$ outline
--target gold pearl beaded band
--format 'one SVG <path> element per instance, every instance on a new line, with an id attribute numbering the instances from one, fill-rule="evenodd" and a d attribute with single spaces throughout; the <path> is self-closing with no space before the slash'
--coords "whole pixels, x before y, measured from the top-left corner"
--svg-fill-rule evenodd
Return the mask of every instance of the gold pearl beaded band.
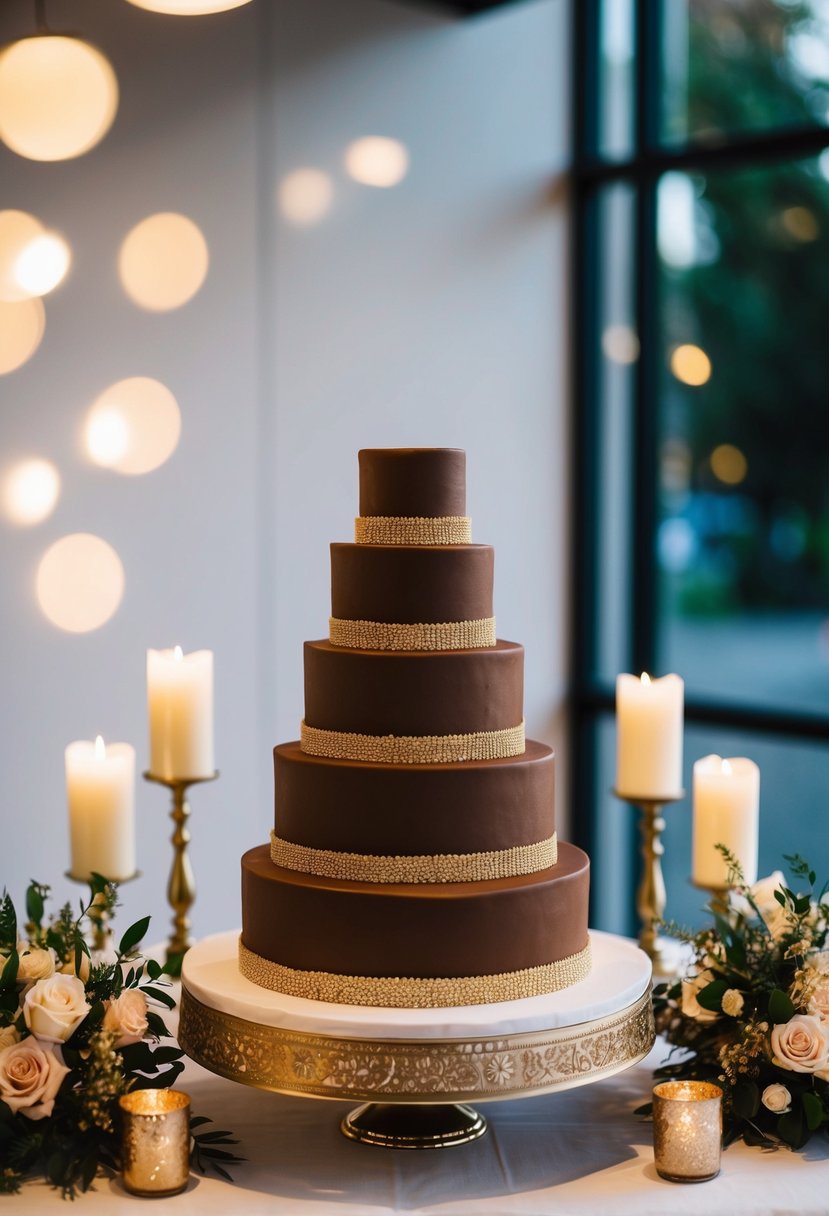
<path id="1" fill-rule="evenodd" d="M 405 624 L 341 619 L 330 617 L 329 622 L 329 639 L 332 645 L 353 649 L 400 651 L 428 651 L 457 650 L 492 647 L 496 644 L 495 617 L 455 622 Z"/>
<path id="2" fill-rule="evenodd" d="M 486 881 L 539 872 L 555 865 L 557 860 L 557 834 L 539 842 L 505 849 L 462 854 L 404 855 L 367 855 L 314 848 L 283 839 L 272 832 L 270 853 L 272 861 L 278 866 L 307 874 L 339 880 L 383 884 L 431 884 Z"/>
<path id="3" fill-rule="evenodd" d="M 381 545 L 465 545 L 471 543 L 471 518 L 462 516 L 424 517 L 369 516 L 355 518 L 355 543 Z"/>
<path id="4" fill-rule="evenodd" d="M 499 730 L 435 736 L 378 736 L 322 729 L 310 726 L 302 721 L 300 733 L 300 748 L 307 754 L 334 759 L 377 763 L 408 764 L 452 763 L 511 757 L 525 752 L 525 727 L 523 722 L 516 726 Z"/>
<path id="5" fill-rule="evenodd" d="M 239 938 L 239 967 L 242 975 L 260 987 L 296 997 L 340 1004 L 394 1008 L 435 1008 L 495 1003 L 551 993 L 570 986 L 586 978 L 590 974 L 591 956 L 589 943 L 582 951 L 552 963 L 510 972 L 479 976 L 432 978 L 350 976 L 327 972 L 296 970 L 262 957 L 247 948 Z"/>

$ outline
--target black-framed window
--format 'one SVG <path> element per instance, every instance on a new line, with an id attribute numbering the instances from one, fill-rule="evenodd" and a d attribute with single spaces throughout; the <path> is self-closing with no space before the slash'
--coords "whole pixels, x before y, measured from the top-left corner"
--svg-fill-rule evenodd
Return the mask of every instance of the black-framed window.
<path id="1" fill-rule="evenodd" d="M 829 872 L 829 21 L 818 0 L 582 0 L 575 5 L 573 327 L 575 483 L 572 724 L 573 835 L 594 857 L 593 924 L 617 930 L 634 927 L 635 815 L 612 797 L 615 746 L 614 685 L 618 671 L 680 672 L 686 682 L 685 788 L 694 759 L 709 752 L 751 756 L 761 765 L 761 874 L 779 866 L 782 853 L 800 851 Z M 690 885 L 690 798 L 668 811 L 665 865 L 669 916 L 693 923 L 703 902 Z"/>

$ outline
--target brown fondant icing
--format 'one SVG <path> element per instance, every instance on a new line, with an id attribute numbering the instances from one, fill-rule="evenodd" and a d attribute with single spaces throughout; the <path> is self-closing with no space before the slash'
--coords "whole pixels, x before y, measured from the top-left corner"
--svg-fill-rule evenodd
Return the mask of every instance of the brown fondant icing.
<path id="1" fill-rule="evenodd" d="M 492 617 L 493 613 L 493 578 L 494 550 L 489 545 L 398 547 L 336 543 L 331 545 L 332 616 L 342 619 L 402 623 L 465 621 Z"/>
<path id="2" fill-rule="evenodd" d="M 555 829 L 554 782 L 554 753 L 544 744 L 529 740 L 524 756 L 459 764 L 393 765 L 330 760 L 306 755 L 295 741 L 274 748 L 275 800 L 275 829 L 279 837 L 315 848 L 374 855 L 408 855 L 483 852 L 534 843 L 549 838 Z"/>
<path id="3" fill-rule="evenodd" d="M 381 886 L 313 877 L 272 865 L 267 844 L 251 850 L 242 858 L 243 944 L 265 958 L 292 968 L 371 976 L 442 977 L 494 974 L 550 963 L 577 953 L 586 947 L 589 863 L 585 853 L 571 845 L 561 844 L 557 866 L 531 875 L 474 883 L 387 885 Z"/>
<path id="4" fill-rule="evenodd" d="M 436 517 L 466 514 L 465 453 L 462 449 L 442 448 L 405 448 L 401 449 L 363 449 L 358 453 L 360 477 L 359 515 L 364 516 L 415 516 Z"/>
<path id="5" fill-rule="evenodd" d="M 518 725 L 523 719 L 523 646 L 500 640 L 495 647 L 460 651 L 426 652 L 386 652 L 353 650 L 333 646 L 326 640 L 305 642 L 305 721 L 311 727 L 372 735 L 428 736 L 501 730 Z"/>

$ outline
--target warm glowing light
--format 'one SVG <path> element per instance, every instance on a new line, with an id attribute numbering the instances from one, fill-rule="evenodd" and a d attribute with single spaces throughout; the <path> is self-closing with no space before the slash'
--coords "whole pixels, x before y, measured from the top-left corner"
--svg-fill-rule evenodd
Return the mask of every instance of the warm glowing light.
<path id="1" fill-rule="evenodd" d="M 647 686 L 651 684 L 651 678 L 647 672 L 642 672 L 641 677 L 641 685 Z"/>
<path id="2" fill-rule="evenodd" d="M 733 772 L 732 766 L 728 759 L 723 759 L 721 767 L 722 774 L 730 776 Z"/>
<path id="3" fill-rule="evenodd" d="M 181 414 L 175 397 L 165 385 L 150 377 L 132 377 L 115 383 L 103 391 L 92 405 L 87 416 L 85 431 L 85 446 L 90 459 L 100 466 L 112 468 L 123 474 L 134 475 L 148 473 L 163 464 L 177 447 L 181 430 Z"/>
<path id="4" fill-rule="evenodd" d="M 86 533 L 75 533 L 58 540 L 46 551 L 39 564 L 36 580 L 37 599 L 44 614 L 51 623 L 68 632 L 89 632 L 102 626 L 113 616 L 121 601 L 124 589 L 124 570 L 120 559 L 114 549 L 102 538 Z"/>
<path id="5" fill-rule="evenodd" d="M 95 756 L 97 760 L 102 760 L 106 758 L 106 748 L 103 737 L 101 735 L 97 735 L 95 741 Z"/>
<path id="6" fill-rule="evenodd" d="M 743 452 L 735 446 L 730 444 L 722 444 L 714 449 L 710 457 L 710 465 L 715 476 L 724 483 L 730 485 L 740 484 L 746 477 L 748 469 L 748 462 Z"/>
<path id="7" fill-rule="evenodd" d="M 28 243 L 16 259 L 14 269 L 15 278 L 27 295 L 41 296 L 51 292 L 66 277 L 71 261 L 71 255 L 68 243 L 59 235 L 52 232 L 45 232 Z"/>
<path id="8" fill-rule="evenodd" d="M 31 525 L 39 523 L 51 514 L 56 504 L 60 490 L 60 476 L 54 464 L 44 459 L 29 459 L 18 463 L 9 470 L 3 482 L 2 499 L 6 515 L 14 522 L 21 525 Z"/>
<path id="9" fill-rule="evenodd" d="M 319 222 L 330 210 L 333 199 L 333 186 L 330 176 L 321 170 L 313 168 L 301 168 L 288 173 L 281 181 L 278 188 L 278 206 L 284 218 L 297 226 L 310 226 Z"/>
<path id="10" fill-rule="evenodd" d="M 354 141 L 347 147 L 344 160 L 346 171 L 356 181 L 373 187 L 388 188 L 397 185 L 407 174 L 409 163 L 409 155 L 406 146 L 394 139 L 377 136 L 369 136 Z"/>
<path id="11" fill-rule="evenodd" d="M 803 206 L 794 206 L 785 209 L 781 214 L 780 220 L 786 232 L 797 240 L 806 243 L 816 240 L 820 234 L 820 225 L 813 211 Z"/>
<path id="12" fill-rule="evenodd" d="M 188 302 L 201 287 L 207 274 L 209 258 L 207 244 L 201 231 L 191 219 L 178 213 L 158 213 L 144 219 L 129 232 L 120 249 L 118 266 L 121 282 L 128 296 L 139 306 L 150 311 L 165 311 L 177 308 Z"/>
<path id="13" fill-rule="evenodd" d="M 174 648 L 174 660 L 177 662 L 181 662 L 183 659 L 183 651 L 180 645 L 176 645 Z"/>
<path id="14" fill-rule="evenodd" d="M 712 368 L 711 361 L 703 349 L 693 344 L 684 344 L 678 346 L 672 351 L 670 359 L 670 368 L 674 376 L 683 383 L 692 386 L 702 386 L 710 379 Z"/>
<path id="15" fill-rule="evenodd" d="M 0 215 L 0 300 L 13 301 L 28 298 L 32 293 L 22 287 L 17 276 L 17 264 L 20 257 L 33 242 L 43 235 L 43 226 L 37 218 L 25 212 L 16 210 L 1 210 Z"/>
<path id="16" fill-rule="evenodd" d="M 45 310 L 42 302 L 38 297 L 16 301 L 0 301 L 0 375 L 12 372 L 24 364 L 34 353 L 40 344 L 45 330 Z"/>
<path id="17" fill-rule="evenodd" d="M 637 334 L 629 325 L 620 324 L 607 326 L 602 335 L 602 349 L 607 359 L 620 364 L 632 364 L 639 358 L 640 346 Z"/>
<path id="18" fill-rule="evenodd" d="M 100 51 L 80 39 L 56 35 L 38 35 L 13 42 L 0 53 L 0 138 L 19 155 L 39 161 L 54 161 L 74 158 L 90 150 L 102 139 L 112 125 L 118 105 L 118 84 L 111 65 Z"/>
<path id="19" fill-rule="evenodd" d="M 134 6 L 151 12 L 174 15 L 204 15 L 232 10 L 250 2 L 250 0 L 128 0 Z"/>

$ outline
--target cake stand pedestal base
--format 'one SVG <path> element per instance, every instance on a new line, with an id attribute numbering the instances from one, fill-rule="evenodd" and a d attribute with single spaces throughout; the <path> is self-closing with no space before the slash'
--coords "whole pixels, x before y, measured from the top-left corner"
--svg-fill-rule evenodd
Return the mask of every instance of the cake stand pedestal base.
<path id="1" fill-rule="evenodd" d="M 467 1104 L 438 1104 L 406 1105 L 367 1103 L 355 1109 L 341 1121 L 340 1129 L 347 1138 L 379 1147 L 402 1149 L 442 1148 L 465 1144 L 480 1138 L 487 1131 L 487 1122 L 483 1115 Z"/>

